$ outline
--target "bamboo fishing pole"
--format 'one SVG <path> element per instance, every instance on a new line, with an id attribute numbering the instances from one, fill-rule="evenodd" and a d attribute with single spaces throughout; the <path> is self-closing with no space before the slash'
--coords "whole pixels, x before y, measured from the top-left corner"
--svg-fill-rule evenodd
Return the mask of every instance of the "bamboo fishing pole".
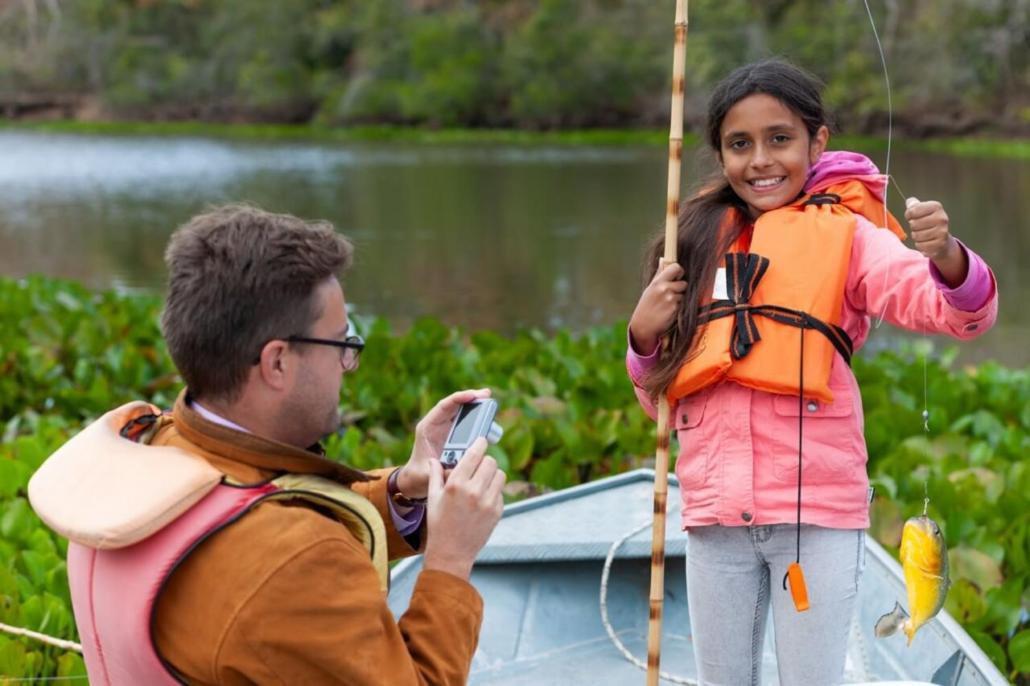
<path id="1" fill-rule="evenodd" d="M 657 424 L 657 438 L 653 506 L 652 550 L 649 613 L 647 675 L 647 686 L 657 686 L 659 681 L 664 590 L 665 540 L 670 431 L 669 425 L 670 407 L 664 390 L 659 397 Z M 677 0 L 675 15 L 675 37 L 672 86 L 665 238 L 663 266 L 677 261 L 678 219 L 682 158 L 686 51 L 688 22 L 688 0 Z"/>

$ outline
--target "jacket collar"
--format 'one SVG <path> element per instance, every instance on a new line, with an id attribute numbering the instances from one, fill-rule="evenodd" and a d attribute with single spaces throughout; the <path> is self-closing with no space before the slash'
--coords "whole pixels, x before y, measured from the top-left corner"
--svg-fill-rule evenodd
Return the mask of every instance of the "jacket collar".
<path id="1" fill-rule="evenodd" d="M 198 447 L 217 456 L 262 470 L 278 473 L 313 474 L 331 478 L 345 484 L 368 481 L 369 477 L 365 473 L 325 457 L 321 445 L 317 444 L 306 450 L 270 439 L 232 429 L 207 420 L 191 407 L 188 389 L 184 389 L 178 397 L 172 412 L 176 428 L 181 436 Z"/>

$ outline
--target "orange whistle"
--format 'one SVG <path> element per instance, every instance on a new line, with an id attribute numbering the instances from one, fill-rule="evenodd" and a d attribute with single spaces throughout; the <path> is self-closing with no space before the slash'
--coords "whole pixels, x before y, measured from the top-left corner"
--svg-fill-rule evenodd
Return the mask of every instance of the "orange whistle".
<path id="1" fill-rule="evenodd" d="M 807 589 L 802 569 L 799 563 L 795 562 L 789 565 L 787 573 L 787 579 L 789 583 L 791 594 L 795 605 L 796 611 L 801 612 L 808 610 L 810 606 L 808 598 Z"/>

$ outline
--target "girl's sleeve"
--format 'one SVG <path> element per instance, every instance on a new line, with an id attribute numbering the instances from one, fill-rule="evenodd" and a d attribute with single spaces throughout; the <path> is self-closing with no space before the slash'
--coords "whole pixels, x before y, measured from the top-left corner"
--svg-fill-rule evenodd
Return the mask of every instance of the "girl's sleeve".
<path id="1" fill-rule="evenodd" d="M 941 273 L 933 262 L 929 263 L 930 273 L 935 283 L 949 303 L 957 309 L 968 312 L 975 312 L 988 303 L 994 295 L 994 280 L 990 270 L 983 259 L 957 239 L 956 240 L 960 248 L 967 257 L 968 267 L 967 277 L 963 283 L 954 288 L 949 287 L 945 282 Z"/>
<path id="2" fill-rule="evenodd" d="M 659 346 L 645 356 L 635 350 L 632 340 L 627 329 L 627 344 L 626 365 L 628 374 L 639 402 L 646 413 L 653 419 L 657 419 L 657 411 L 647 392 L 642 389 L 641 384 L 646 373 L 652 369 L 659 360 Z"/>
<path id="3" fill-rule="evenodd" d="M 846 297 L 852 307 L 873 317 L 883 316 L 890 323 L 912 331 L 945 334 L 963 340 L 974 338 L 992 327 L 997 317 L 998 299 L 995 277 L 988 266 L 975 252 L 960 244 L 968 257 L 969 267 L 965 281 L 954 289 L 947 287 L 929 260 L 917 251 L 909 248 L 889 231 L 879 229 L 866 219 L 858 216 L 846 289 Z"/>

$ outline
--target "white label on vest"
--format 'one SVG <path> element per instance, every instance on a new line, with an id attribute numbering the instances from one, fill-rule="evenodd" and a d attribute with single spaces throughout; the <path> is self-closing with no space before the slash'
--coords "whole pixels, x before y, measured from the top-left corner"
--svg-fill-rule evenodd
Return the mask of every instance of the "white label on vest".
<path id="1" fill-rule="evenodd" d="M 712 298 L 715 300 L 728 300 L 728 294 L 726 280 L 726 269 L 722 267 L 718 268 L 716 273 Z"/>

